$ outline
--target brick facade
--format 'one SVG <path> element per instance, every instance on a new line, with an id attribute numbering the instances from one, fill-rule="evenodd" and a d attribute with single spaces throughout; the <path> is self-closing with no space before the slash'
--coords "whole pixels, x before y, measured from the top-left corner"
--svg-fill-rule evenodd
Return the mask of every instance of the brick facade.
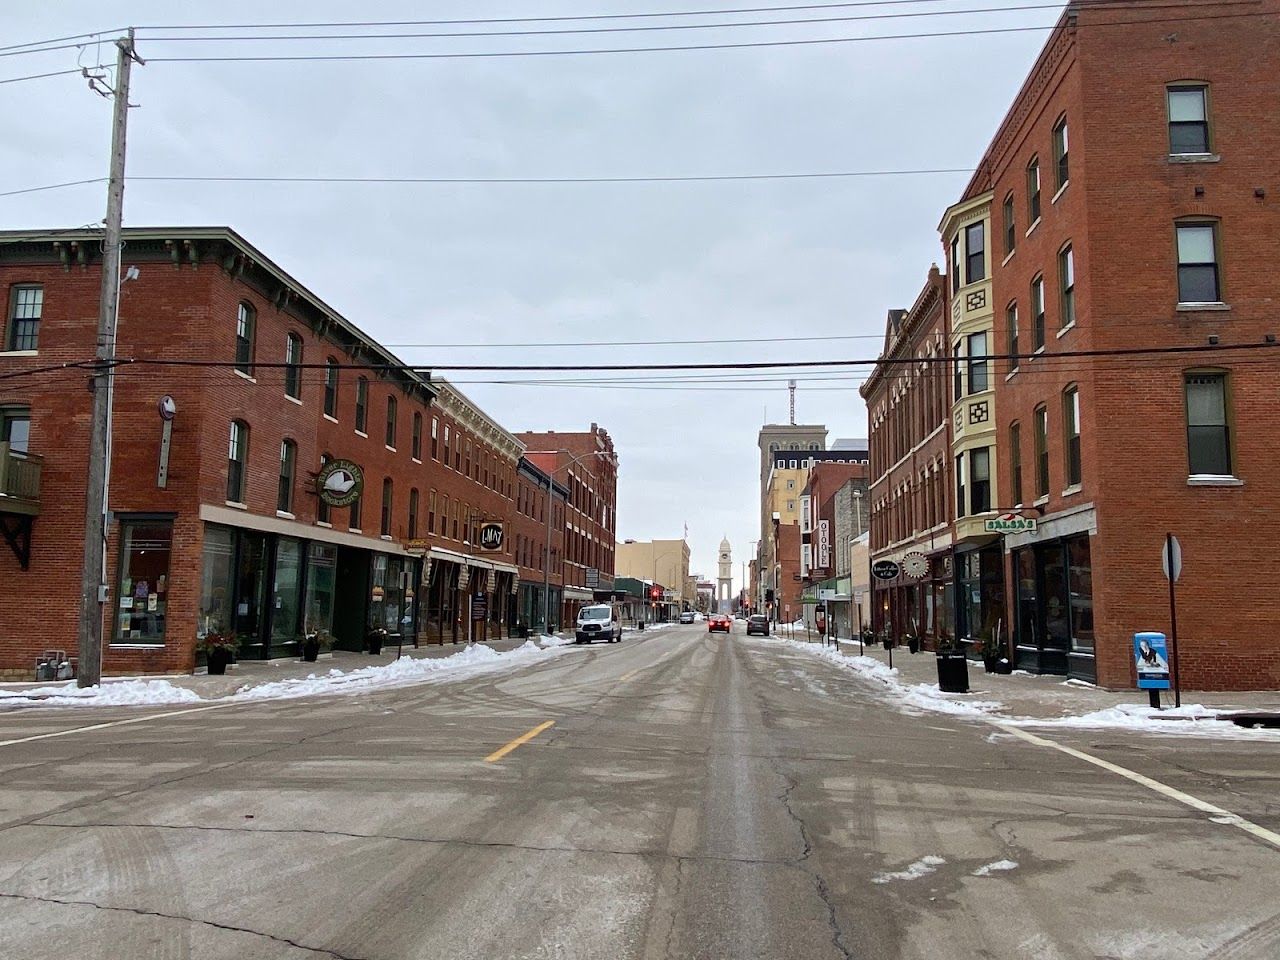
<path id="1" fill-rule="evenodd" d="M 413 373 L 229 229 L 127 229 L 125 264 L 139 267 L 139 277 L 122 286 L 114 384 L 113 420 L 104 673 L 184 673 L 194 668 L 196 635 L 215 627 L 201 605 L 210 588 L 201 582 L 211 530 L 234 534 L 237 563 L 255 551 L 281 551 L 231 591 L 243 599 L 259 577 L 261 650 L 281 654 L 313 617 L 289 605 L 289 566 L 299 543 L 305 556 L 315 543 L 337 558 L 337 585 L 346 606 L 367 609 L 373 625 L 384 607 L 390 623 L 427 642 L 493 636 L 515 624 L 515 577 L 542 579 L 539 564 L 517 564 L 515 530 L 529 542 L 529 558 L 540 555 L 546 537 L 517 510 L 517 473 L 524 446 L 449 383 Z M 76 653 L 89 411 L 88 371 L 82 367 L 30 372 L 62 364 L 83 364 L 94 355 L 100 268 L 96 232 L 75 231 L 30 239 L 11 233 L 0 251 L 0 284 L 11 312 L 16 287 L 39 285 L 43 295 L 36 350 L 0 352 L 0 411 L 30 410 L 29 454 L 43 458 L 38 514 L 31 527 L 30 566 L 24 571 L 7 545 L 0 552 L 0 673 L 30 677 L 37 654 L 49 647 Z M 115 634 L 117 612 L 126 623 L 135 598 L 117 596 L 121 523 L 149 521 L 173 527 L 166 582 L 139 581 L 137 603 L 153 607 L 143 634 L 163 621 L 162 636 L 138 643 L 131 628 Z M 324 457 L 352 460 L 364 470 L 360 508 L 331 506 L 325 516 L 313 483 Z M 228 366 L 178 366 L 174 362 L 237 359 L 237 316 L 243 306 L 253 317 L 250 356 L 244 372 Z M 165 487 L 156 483 L 162 426 L 156 403 L 166 394 L 176 402 Z M 231 423 L 248 427 L 242 493 L 228 490 Z M 505 523 L 502 548 L 485 551 L 477 541 L 481 523 Z M 293 483 L 280 503 L 282 443 L 293 444 Z M 340 642 L 363 643 L 358 611 Z M 471 597 L 484 593 L 489 616 L 468 622 L 482 607 Z M 423 561 L 404 548 L 410 539 L 422 542 Z M 357 423 L 357 392 L 363 397 L 364 429 Z M 292 336 L 295 351 L 286 370 L 286 344 Z M 608 487 L 609 518 L 617 493 Z"/>

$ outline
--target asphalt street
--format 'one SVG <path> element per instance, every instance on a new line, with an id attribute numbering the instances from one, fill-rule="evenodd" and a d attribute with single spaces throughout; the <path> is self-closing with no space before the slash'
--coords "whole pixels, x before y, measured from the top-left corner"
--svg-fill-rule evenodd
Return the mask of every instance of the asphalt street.
<path id="1" fill-rule="evenodd" d="M 803 653 L 744 636 L 739 623 L 730 638 L 693 626 L 628 635 L 622 644 L 572 647 L 511 673 L 343 696 L 191 708 L 27 710 L 0 715 L 0 958 L 196 958 L 487 958 L 1047 958 L 1274 960 L 1280 956 L 1280 848 L 1155 788 L 981 721 L 900 713 L 863 680 Z M 1237 815 L 1266 830 L 1280 831 L 1280 750 L 1272 743 L 1056 731 L 1036 733 Z"/>

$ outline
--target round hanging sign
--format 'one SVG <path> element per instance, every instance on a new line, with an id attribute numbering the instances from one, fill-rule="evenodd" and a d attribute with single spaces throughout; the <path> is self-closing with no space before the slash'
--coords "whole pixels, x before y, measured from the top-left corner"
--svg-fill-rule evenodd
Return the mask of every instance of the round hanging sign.
<path id="1" fill-rule="evenodd" d="M 363 489 L 363 472 L 360 466 L 349 460 L 335 459 L 326 463 L 317 476 L 317 489 L 320 499 L 328 505 L 338 507 L 348 506 L 361 497 Z"/>
<path id="2" fill-rule="evenodd" d="M 903 558 L 901 565 L 903 571 L 908 577 L 919 580 L 928 575 L 929 569 L 929 564 L 927 559 L 924 555 L 916 552 L 906 554 Z"/>

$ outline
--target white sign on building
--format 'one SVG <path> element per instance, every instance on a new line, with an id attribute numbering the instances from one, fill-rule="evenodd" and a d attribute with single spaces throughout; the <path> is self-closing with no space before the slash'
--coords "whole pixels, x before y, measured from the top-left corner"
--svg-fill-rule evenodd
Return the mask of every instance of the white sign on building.
<path id="1" fill-rule="evenodd" d="M 823 569 L 829 568 L 831 564 L 831 541 L 830 520 L 823 519 L 818 521 L 817 563 L 817 567 Z"/>

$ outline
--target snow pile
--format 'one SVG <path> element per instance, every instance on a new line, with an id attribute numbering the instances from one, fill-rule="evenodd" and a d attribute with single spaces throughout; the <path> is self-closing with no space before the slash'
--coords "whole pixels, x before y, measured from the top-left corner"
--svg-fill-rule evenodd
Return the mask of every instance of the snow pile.
<path id="1" fill-rule="evenodd" d="M 906 866 L 905 870 L 878 874 L 872 878 L 872 883 L 883 884 L 900 880 L 915 880 L 936 872 L 937 867 L 945 864 L 946 860 L 939 856 L 927 855 Z"/>
<path id="2" fill-rule="evenodd" d="M 65 685 L 34 688 L 18 691 L 0 690 L 0 706 L 117 706 L 168 705 L 200 702 L 201 698 L 192 690 L 177 686 L 166 680 L 125 680 L 79 689 L 71 680 Z"/>
<path id="3" fill-rule="evenodd" d="M 570 645 L 575 642 L 573 638 L 555 636 L 553 635 L 543 634 L 538 638 L 538 642 L 543 649 L 561 646 Z"/>
<path id="4" fill-rule="evenodd" d="M 1168 723 L 1164 721 L 1212 721 L 1221 719 L 1224 712 L 1196 704 L 1185 705 L 1180 708 L 1156 709 L 1144 704 L 1126 703 L 1083 715 L 1046 719 L 1016 718 L 1014 722 L 1019 726 L 1030 727 L 1067 727 L 1096 728 L 1101 727 L 1167 731 L 1171 728 L 1194 727 L 1194 723 Z"/>
<path id="5" fill-rule="evenodd" d="M 1006 859 L 1002 859 L 984 865 L 973 871 L 971 875 L 975 877 L 983 877 L 991 875 L 993 873 L 1014 870 L 1019 866 L 1018 862 Z"/>
<path id="6" fill-rule="evenodd" d="M 235 693 L 231 699 L 244 700 L 280 699 L 409 684 L 437 678 L 442 674 L 476 675 L 500 666 L 508 666 L 544 653 L 543 647 L 528 639 L 523 645 L 504 654 L 479 644 L 472 645 L 452 656 L 440 658 L 423 658 L 403 657 L 388 664 L 363 667 L 346 672 L 334 668 L 326 674 L 284 680 L 243 688 Z"/>
<path id="7" fill-rule="evenodd" d="M 834 646 L 813 644 L 782 638 L 767 641 L 786 645 L 851 670 L 863 679 L 882 684 L 889 695 L 899 700 L 900 706 L 907 712 L 931 712 L 972 717 L 985 717 L 1001 709 L 1003 705 L 999 701 L 963 700 L 952 699 L 955 695 L 942 693 L 937 684 L 903 684 L 898 669 L 890 668 L 872 657 L 847 655 L 841 652 Z"/>

